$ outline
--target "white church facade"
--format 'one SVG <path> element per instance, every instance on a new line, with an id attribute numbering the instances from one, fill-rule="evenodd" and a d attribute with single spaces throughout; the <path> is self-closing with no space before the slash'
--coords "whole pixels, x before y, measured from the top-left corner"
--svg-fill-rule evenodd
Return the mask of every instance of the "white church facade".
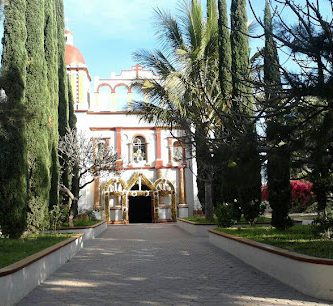
<path id="1" fill-rule="evenodd" d="M 201 207 L 197 197 L 196 179 L 193 173 L 196 167 L 195 162 L 191 157 L 191 152 L 180 143 L 176 138 L 182 136 L 182 130 L 171 131 L 168 127 L 156 125 L 142 121 L 139 112 L 128 112 L 130 103 L 140 98 L 133 86 L 138 79 L 145 79 L 158 78 L 154 73 L 138 65 L 126 70 L 121 71 L 119 75 L 113 74 L 108 78 L 95 77 L 92 83 L 88 68 L 80 51 L 74 46 L 72 32 L 66 31 L 66 64 L 74 99 L 78 130 L 102 144 L 113 148 L 117 156 L 116 167 L 119 172 L 98 178 L 84 189 L 80 197 L 79 206 L 80 210 L 92 210 L 99 211 L 102 218 L 111 223 L 116 224 L 162 222 L 176 221 L 176 217 L 185 217 L 200 211 Z"/>

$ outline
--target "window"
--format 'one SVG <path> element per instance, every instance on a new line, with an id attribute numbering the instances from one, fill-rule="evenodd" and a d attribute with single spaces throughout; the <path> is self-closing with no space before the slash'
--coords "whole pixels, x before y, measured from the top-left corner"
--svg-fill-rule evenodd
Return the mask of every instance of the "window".
<path id="1" fill-rule="evenodd" d="M 134 162 L 138 163 L 146 159 L 146 143 L 144 137 L 138 136 L 133 139 L 133 156 Z"/>
<path id="2" fill-rule="evenodd" d="M 173 148 L 173 159 L 175 162 L 179 162 L 183 161 L 184 156 L 183 155 L 183 148 L 182 144 L 178 141 L 176 141 L 175 143 L 174 141 Z"/>
<path id="3" fill-rule="evenodd" d="M 97 159 L 98 159 L 102 160 L 104 157 L 106 146 L 106 139 L 98 139 L 97 142 Z"/>

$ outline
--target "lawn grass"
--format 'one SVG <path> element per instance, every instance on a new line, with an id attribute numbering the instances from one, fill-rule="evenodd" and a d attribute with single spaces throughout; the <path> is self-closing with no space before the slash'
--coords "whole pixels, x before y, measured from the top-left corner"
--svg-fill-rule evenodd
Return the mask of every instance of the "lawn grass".
<path id="1" fill-rule="evenodd" d="M 242 228 L 218 228 L 219 231 L 230 234 L 250 239 L 262 243 L 271 245 L 302 254 L 316 257 L 333 259 L 333 240 L 325 239 L 314 235 L 311 229 L 311 226 L 300 225 L 296 225 L 285 231 L 280 231 L 274 228 L 270 227 L 258 226 Z"/>
<path id="2" fill-rule="evenodd" d="M 14 239 L 0 238 L 0 269 L 16 262 L 49 247 L 69 238 L 72 235 L 54 234 L 36 234 L 20 239 Z"/>
<path id="3" fill-rule="evenodd" d="M 95 221 L 87 220 L 74 220 L 73 223 L 74 223 L 74 227 L 85 227 L 92 226 L 102 221 L 98 220 L 93 220 Z M 69 224 L 67 223 L 63 223 L 61 227 L 69 227 Z"/>
<path id="4" fill-rule="evenodd" d="M 182 219 L 193 222 L 199 224 L 217 224 L 217 220 L 215 217 L 213 223 L 207 220 L 206 220 L 205 216 L 190 216 L 192 217 L 187 217 Z M 256 223 L 265 224 L 270 224 L 271 220 L 270 218 L 259 216 L 257 219 Z M 240 220 L 239 224 L 248 224 L 248 222 L 244 219 L 243 215 Z"/>
<path id="5" fill-rule="evenodd" d="M 209 221 L 204 217 L 206 216 L 189 216 L 191 217 L 182 218 L 185 220 L 193 222 L 197 224 L 217 224 L 217 221 L 215 217 L 213 222 Z"/>
<path id="6" fill-rule="evenodd" d="M 258 216 L 260 217 L 257 217 L 256 221 L 257 225 L 258 223 L 261 224 L 270 224 L 271 222 L 271 218 L 266 217 L 262 216 Z M 240 221 L 239 224 L 249 224 L 248 221 L 247 222 L 243 216 L 242 216 Z"/>

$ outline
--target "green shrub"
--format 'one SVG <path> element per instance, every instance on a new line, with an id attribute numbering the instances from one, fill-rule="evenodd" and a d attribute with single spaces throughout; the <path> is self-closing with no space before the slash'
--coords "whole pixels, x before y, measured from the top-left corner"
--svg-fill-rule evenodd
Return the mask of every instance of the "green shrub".
<path id="1" fill-rule="evenodd" d="M 80 221 L 97 221 L 97 219 L 93 210 L 85 210 L 87 211 L 83 211 L 75 217 L 75 220 Z"/>
<path id="2" fill-rule="evenodd" d="M 332 212 L 328 212 L 330 213 L 320 213 L 314 220 L 312 224 L 312 227 L 313 231 L 315 234 L 324 236 L 330 239 L 332 237 L 333 229 L 333 216 Z"/>
<path id="3" fill-rule="evenodd" d="M 219 227 L 229 227 L 235 224 L 237 220 L 237 217 L 235 216 L 234 209 L 234 205 L 226 203 L 221 203 L 223 204 L 218 204 L 218 205 L 215 210 L 215 214 L 217 218 L 217 223 Z"/>
<path id="4" fill-rule="evenodd" d="M 67 222 L 68 222 L 68 218 L 69 210 L 67 206 L 63 205 L 54 205 L 52 210 L 50 212 L 49 210 L 49 215 L 50 229 L 55 231 L 56 229 L 61 227 L 62 226 Z"/>
<path id="5" fill-rule="evenodd" d="M 255 223 L 256 218 L 260 215 L 260 209 L 261 203 L 257 200 L 253 201 L 251 201 L 247 203 L 244 205 L 242 210 L 244 215 L 245 220 L 251 224 Z"/>

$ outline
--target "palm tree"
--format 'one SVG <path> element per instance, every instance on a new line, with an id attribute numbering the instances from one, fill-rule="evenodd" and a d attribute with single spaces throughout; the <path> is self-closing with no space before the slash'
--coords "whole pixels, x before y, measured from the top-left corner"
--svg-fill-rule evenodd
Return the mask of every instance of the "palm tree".
<path id="1" fill-rule="evenodd" d="M 205 211 L 207 219 L 213 219 L 212 186 L 214 167 L 212 155 L 214 151 L 216 131 L 220 130 L 221 120 L 217 115 L 218 111 L 221 107 L 218 61 L 218 24 L 216 0 L 209 0 L 207 19 L 203 15 L 202 7 L 199 0 L 194 0 L 189 3 L 185 2 L 181 8 L 179 16 L 174 17 L 168 13 L 157 9 L 156 16 L 158 21 L 157 34 L 161 44 L 161 50 L 148 51 L 143 49 L 135 53 L 134 57 L 137 62 L 153 71 L 160 76 L 160 80 L 143 80 L 139 81 L 139 87 L 150 102 L 137 102 L 133 104 L 133 108 L 143 111 L 143 117 L 150 122 L 168 124 L 171 128 L 176 127 L 186 131 L 182 141 L 195 147 L 195 153 L 198 166 L 198 181 L 205 184 Z"/>

